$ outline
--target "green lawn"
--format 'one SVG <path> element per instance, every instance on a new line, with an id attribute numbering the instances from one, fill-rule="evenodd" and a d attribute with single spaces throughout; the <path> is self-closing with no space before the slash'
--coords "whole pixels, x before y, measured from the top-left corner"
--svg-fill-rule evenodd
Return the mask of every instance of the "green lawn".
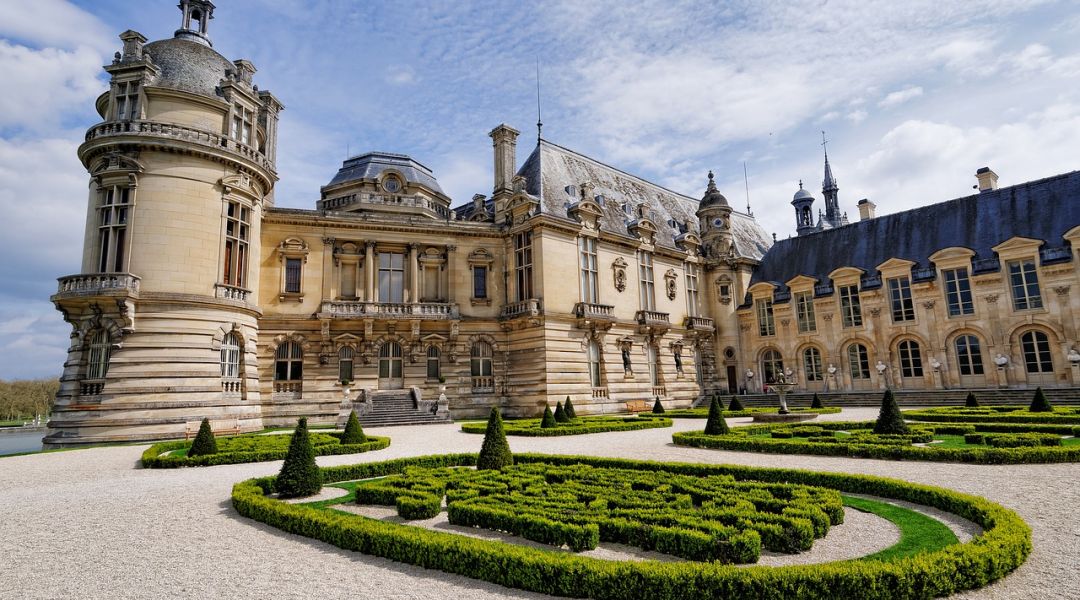
<path id="1" fill-rule="evenodd" d="M 901 538 L 898 543 L 879 552 L 863 557 L 857 560 L 891 561 L 918 554 L 935 551 L 960 542 L 948 525 L 916 511 L 884 502 L 843 495 L 844 505 L 861 511 L 874 514 L 888 520 L 898 526 L 901 532 Z"/>

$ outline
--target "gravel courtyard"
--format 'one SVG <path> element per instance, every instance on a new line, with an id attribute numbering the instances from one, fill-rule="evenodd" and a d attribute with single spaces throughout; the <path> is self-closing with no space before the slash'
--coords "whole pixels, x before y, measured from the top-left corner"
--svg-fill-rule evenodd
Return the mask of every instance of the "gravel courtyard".
<path id="1" fill-rule="evenodd" d="M 123 446 L 0 459 L 0 504 L 7 516 L 0 541 L 0 598 L 369 598 L 406 599 L 539 598 L 546 597 L 338 549 L 322 543 L 286 534 L 235 515 L 228 500 L 232 484 L 251 477 L 276 473 L 281 462 L 169 470 L 146 470 L 136 467 L 144 446 Z M 702 428 L 703 420 L 678 419 L 674 428 L 551 438 L 509 438 L 512 450 L 664 460 L 788 467 L 880 475 L 946 487 L 983 496 L 1018 511 L 1034 530 L 1034 552 L 1020 569 L 994 586 L 953 598 L 1080 598 L 1077 569 L 1080 559 L 1080 464 L 986 466 L 741 453 L 676 447 L 671 444 L 671 431 Z M 389 449 L 358 455 L 319 457 L 319 464 L 325 466 L 447 452 L 478 451 L 483 436 L 460 433 L 458 424 L 370 429 L 368 433 L 393 437 Z M 824 415 L 820 420 L 859 420 L 876 418 L 876 409 L 849 409 L 838 415 Z M 750 419 L 731 419 L 731 425 L 745 423 Z"/>

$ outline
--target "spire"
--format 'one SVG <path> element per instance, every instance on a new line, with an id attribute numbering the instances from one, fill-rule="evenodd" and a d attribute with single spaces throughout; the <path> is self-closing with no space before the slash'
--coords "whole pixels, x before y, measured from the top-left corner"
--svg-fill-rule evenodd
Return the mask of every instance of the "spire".
<path id="1" fill-rule="evenodd" d="M 838 227 L 843 224 L 838 202 L 838 186 L 830 165 L 827 153 L 827 141 L 824 130 L 822 133 L 822 144 L 824 151 L 825 164 L 824 165 L 824 175 L 822 191 L 824 196 L 825 206 L 824 222 L 833 227 Z"/>
<path id="2" fill-rule="evenodd" d="M 822 145 L 824 149 L 824 159 L 825 157 L 824 169 L 823 192 L 832 189 L 838 189 L 837 184 L 832 172 L 827 153 L 827 141 L 824 130 L 822 132 L 822 136 L 823 140 Z"/>
<path id="3" fill-rule="evenodd" d="M 542 126 L 543 124 L 541 118 L 541 100 L 540 77 L 540 63 L 539 58 L 537 55 L 536 68 L 536 77 L 537 99 L 537 113 L 538 117 L 537 126 L 537 143 L 539 144 L 542 137 Z"/>

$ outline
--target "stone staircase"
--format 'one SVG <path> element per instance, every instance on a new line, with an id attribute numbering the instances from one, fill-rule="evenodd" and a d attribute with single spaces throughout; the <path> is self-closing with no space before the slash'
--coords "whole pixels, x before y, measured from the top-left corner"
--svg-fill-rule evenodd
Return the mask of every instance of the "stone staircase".
<path id="1" fill-rule="evenodd" d="M 969 391 L 973 392 L 981 405 L 1031 404 L 1035 389 L 1017 389 L 892 390 L 899 405 L 904 408 L 963 405 Z M 825 406 L 842 407 L 880 407 L 884 390 L 852 392 L 817 392 Z M 1080 388 L 1044 388 L 1044 393 L 1052 405 L 1080 405 Z M 763 407 L 778 406 L 777 394 L 752 394 L 739 397 L 741 403 L 748 407 Z M 790 407 L 809 407 L 814 393 L 794 392 L 787 395 L 787 401 Z M 698 399 L 695 406 L 707 406 L 707 399 Z M 726 404 L 730 398 L 729 393 L 721 396 Z"/>
<path id="2" fill-rule="evenodd" d="M 423 411 L 415 408 L 410 390 L 388 390 L 372 392 L 369 397 L 372 403 L 372 411 L 358 418 L 363 427 L 378 427 L 404 425 L 435 424 L 451 422 L 450 416 L 437 416 L 428 411 Z"/>

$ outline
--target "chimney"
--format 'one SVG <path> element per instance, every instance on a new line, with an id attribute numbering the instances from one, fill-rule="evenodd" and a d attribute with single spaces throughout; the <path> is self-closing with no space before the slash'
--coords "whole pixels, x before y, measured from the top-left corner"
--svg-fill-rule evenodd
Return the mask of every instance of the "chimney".
<path id="1" fill-rule="evenodd" d="M 977 170 L 976 175 L 978 182 L 978 191 L 983 192 L 990 191 L 998 189 L 998 175 L 988 167 L 984 167 Z"/>
<path id="2" fill-rule="evenodd" d="M 858 201 L 858 206 L 860 217 L 860 221 L 863 221 L 875 218 L 875 211 L 876 205 L 872 202 L 865 198 Z"/>
<path id="3" fill-rule="evenodd" d="M 504 124 L 500 124 L 488 134 L 493 139 L 494 155 L 494 187 L 493 196 L 502 193 L 511 193 L 516 164 L 515 152 L 516 148 L 516 140 L 520 132 Z"/>

